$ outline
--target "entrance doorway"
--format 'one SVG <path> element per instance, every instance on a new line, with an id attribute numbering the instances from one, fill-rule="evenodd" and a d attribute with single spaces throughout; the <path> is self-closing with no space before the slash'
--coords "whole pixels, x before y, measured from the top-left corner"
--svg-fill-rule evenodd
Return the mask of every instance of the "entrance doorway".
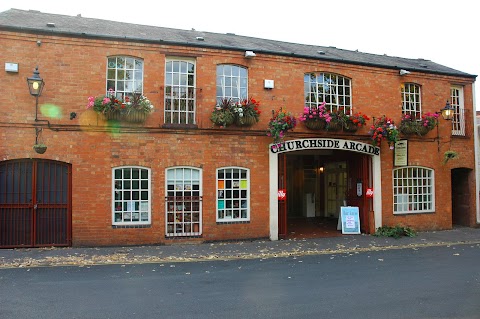
<path id="1" fill-rule="evenodd" d="M 473 170 L 465 168 L 458 168 L 451 171 L 451 178 L 452 200 L 452 222 L 453 226 L 471 226 L 471 221 L 473 225 L 473 215 L 471 207 L 472 196 L 470 184 L 470 178 L 473 174 Z"/>
<path id="2" fill-rule="evenodd" d="M 371 204 L 369 200 L 365 199 L 365 189 L 369 186 L 371 162 L 368 155 L 340 150 L 309 150 L 293 152 L 283 155 L 284 160 L 279 160 L 279 164 L 284 162 L 284 176 L 280 171 L 279 176 L 288 197 L 285 207 L 285 218 L 279 217 L 279 223 L 286 223 L 283 237 L 289 238 L 333 237 L 342 235 L 342 231 L 337 229 L 341 206 L 358 206 L 360 213 L 360 223 L 365 225 L 361 232 L 368 233 L 369 227 L 368 212 Z M 280 224 L 279 229 L 284 228 Z"/>
<path id="3" fill-rule="evenodd" d="M 72 241 L 71 232 L 71 165 L 66 163 L 39 159 L 5 161 L 0 163 L 0 222 L 0 248 L 55 246 L 70 246 Z"/>

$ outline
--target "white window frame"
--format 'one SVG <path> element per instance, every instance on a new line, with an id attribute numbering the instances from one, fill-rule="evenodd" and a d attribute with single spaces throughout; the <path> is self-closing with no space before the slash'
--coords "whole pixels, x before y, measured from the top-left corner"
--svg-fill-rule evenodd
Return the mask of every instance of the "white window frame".
<path id="1" fill-rule="evenodd" d="M 421 89 L 420 85 L 413 83 L 404 83 L 401 88 L 402 106 L 402 113 L 410 115 L 417 119 L 421 119 L 422 115 L 421 96 Z"/>
<path id="2" fill-rule="evenodd" d="M 430 213 L 435 212 L 435 187 L 434 170 L 429 168 L 417 166 L 407 166 L 394 169 L 392 174 L 393 186 L 393 214 Z"/>
<path id="3" fill-rule="evenodd" d="M 217 103 L 220 103 L 222 99 L 230 99 L 234 102 L 239 102 L 244 99 L 248 99 L 248 68 L 239 65 L 229 64 L 221 64 L 217 65 L 216 82 L 216 89 Z"/>
<path id="4" fill-rule="evenodd" d="M 316 107 L 325 101 L 327 110 L 334 111 L 343 108 L 345 113 L 349 113 L 352 114 L 352 96 L 351 79 L 343 76 L 331 73 L 316 72 L 304 73 L 304 90 L 305 106 Z"/>
<path id="5" fill-rule="evenodd" d="M 175 58 L 167 58 L 165 66 L 164 111 L 164 124 L 196 124 L 196 64 L 194 59 L 179 58 Z M 190 67 L 193 67 L 193 72 L 189 73 Z"/>
<path id="6" fill-rule="evenodd" d="M 240 167 L 221 167 L 216 170 L 216 220 L 218 223 L 229 222 L 243 222 L 250 221 L 250 171 L 248 168 Z M 223 171 L 223 178 L 218 177 Z M 237 197 L 235 194 L 238 192 Z"/>
<path id="7" fill-rule="evenodd" d="M 108 93 L 109 89 L 113 89 L 117 97 L 122 99 L 126 96 L 132 97 L 136 93 L 143 94 L 144 60 L 135 57 L 127 56 L 112 56 L 107 58 L 106 85 L 106 92 Z"/>
<path id="8" fill-rule="evenodd" d="M 202 200 L 203 196 L 202 185 L 202 169 L 196 167 L 184 166 L 178 166 L 174 167 L 170 167 L 165 170 L 165 190 L 166 194 L 165 203 L 165 237 L 171 237 L 200 236 L 202 233 Z"/>
<path id="9" fill-rule="evenodd" d="M 459 136 L 465 136 L 465 114 L 464 103 L 463 86 L 452 86 L 450 90 L 450 102 L 451 106 L 454 110 L 454 114 L 452 118 L 452 135 Z"/>
<path id="10" fill-rule="evenodd" d="M 121 166 L 112 168 L 112 225 L 122 226 L 131 225 L 151 225 L 151 169 L 149 168 L 138 166 Z M 139 170 L 139 175 L 137 179 L 133 177 L 133 170 Z M 125 177 L 124 171 L 125 172 L 130 169 L 130 177 Z M 116 171 L 122 171 L 121 178 L 117 178 Z M 147 176 L 146 178 L 142 177 L 142 171 L 146 171 Z M 133 188 L 134 182 L 138 182 L 138 188 Z M 135 198 L 135 192 L 139 192 L 138 198 Z M 136 214 L 138 217 L 138 221 L 133 220 Z M 147 217 L 147 221 L 141 218 L 146 215 Z M 145 194 L 148 198 L 143 200 L 142 198 Z M 129 221 L 125 221 L 128 217 Z"/>

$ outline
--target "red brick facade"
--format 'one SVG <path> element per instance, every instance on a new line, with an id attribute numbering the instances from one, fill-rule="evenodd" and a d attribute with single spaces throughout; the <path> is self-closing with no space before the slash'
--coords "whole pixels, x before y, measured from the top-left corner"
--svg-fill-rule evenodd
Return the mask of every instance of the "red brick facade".
<path id="1" fill-rule="evenodd" d="M 468 137 L 451 137 L 448 121 L 439 120 L 439 140 L 435 129 L 423 137 L 409 138 L 408 164 L 432 168 L 435 173 L 435 213 L 394 216 L 392 186 L 393 152 L 385 142 L 381 147 L 382 193 L 382 225 L 407 225 L 419 230 L 451 229 L 452 225 L 452 199 L 451 176 L 453 168 L 473 169 L 468 181 L 469 189 L 476 190 L 473 128 L 473 112 L 472 79 L 429 73 L 413 72 L 406 77 L 398 76 L 399 70 L 269 54 L 258 54 L 252 59 L 244 58 L 244 52 L 187 46 L 93 39 L 79 37 L 0 31 L 2 62 L 19 63 L 19 73 L 1 72 L 0 79 L 2 86 L 0 117 L 0 160 L 5 161 L 28 158 L 43 158 L 72 164 L 72 245 L 124 245 L 170 243 L 165 237 L 165 169 L 177 166 L 188 166 L 202 169 L 203 209 L 202 237 L 182 239 L 188 241 L 227 240 L 253 238 L 266 238 L 270 236 L 269 187 L 269 146 L 271 139 L 265 134 L 271 111 L 283 107 L 296 114 L 302 112 L 304 97 L 304 72 L 323 72 L 339 74 L 352 80 L 352 108 L 373 117 L 388 116 L 399 122 L 402 111 L 400 90 L 403 82 L 415 83 L 421 86 L 422 112 L 437 112 L 449 97 L 451 85 L 461 85 L 463 89 Z M 87 96 L 104 94 L 105 89 L 107 57 L 117 55 L 141 58 L 144 62 L 144 93 L 156 107 L 145 123 L 113 130 L 104 119 L 91 110 L 86 110 Z M 216 65 L 226 63 L 248 67 L 248 92 L 261 102 L 260 122 L 249 128 L 214 128 L 209 118 L 216 101 Z M 144 228 L 112 228 L 112 168 L 125 165 L 150 167 L 152 174 L 151 226 Z M 194 58 L 196 67 L 196 122 L 199 129 L 163 128 L 165 62 L 167 57 Z M 249 223 L 221 224 L 216 222 L 215 191 L 215 169 L 227 166 L 250 168 L 250 219 Z M 35 99 L 28 92 L 26 80 L 37 65 L 46 84 L 38 104 L 53 104 L 62 110 L 62 118 L 48 118 L 40 114 L 39 119 L 49 119 L 50 129 L 42 122 L 35 123 Z M 313 133 L 300 124 L 286 139 L 320 136 L 368 142 L 368 126 L 353 134 L 337 133 Z M 43 126 L 41 137 L 48 147 L 46 154 L 36 154 L 32 149 L 35 139 L 35 124 Z M 470 197 L 469 227 L 476 225 L 476 191 L 472 191 Z M 457 151 L 461 159 L 442 164 L 443 153 L 449 149 Z M 275 89 L 263 89 L 264 79 L 275 80 Z M 68 119 L 71 112 L 78 114 L 74 120 Z"/>

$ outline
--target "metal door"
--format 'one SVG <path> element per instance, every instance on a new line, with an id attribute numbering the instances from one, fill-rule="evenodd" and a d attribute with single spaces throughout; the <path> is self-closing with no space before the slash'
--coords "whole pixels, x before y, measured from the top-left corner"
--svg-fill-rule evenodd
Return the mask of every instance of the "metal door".
<path id="1" fill-rule="evenodd" d="M 31 159 L 6 161 L 0 163 L 0 248 L 17 247 L 65 246 L 71 246 L 71 168 L 69 164 L 49 160 Z"/>

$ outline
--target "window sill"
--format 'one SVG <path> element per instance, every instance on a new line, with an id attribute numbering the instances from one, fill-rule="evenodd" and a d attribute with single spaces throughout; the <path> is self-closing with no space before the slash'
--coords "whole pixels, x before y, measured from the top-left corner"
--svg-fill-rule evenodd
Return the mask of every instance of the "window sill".
<path id="1" fill-rule="evenodd" d="M 433 214 L 436 212 L 434 211 L 413 211 L 409 212 L 394 212 L 393 215 L 407 215 L 424 214 Z"/>
<path id="2" fill-rule="evenodd" d="M 250 222 L 249 220 L 245 220 L 243 221 L 217 221 L 216 223 L 217 225 L 221 225 L 238 224 L 249 224 Z"/>
<path id="3" fill-rule="evenodd" d="M 162 128 L 171 129 L 197 129 L 198 127 L 198 125 L 196 124 L 178 124 L 166 123 L 162 125 Z"/>
<path id="4" fill-rule="evenodd" d="M 143 224 L 141 225 L 112 225 L 112 228 L 115 229 L 120 229 L 137 228 L 137 229 L 144 228 L 149 228 L 152 226 L 149 224 Z"/>

